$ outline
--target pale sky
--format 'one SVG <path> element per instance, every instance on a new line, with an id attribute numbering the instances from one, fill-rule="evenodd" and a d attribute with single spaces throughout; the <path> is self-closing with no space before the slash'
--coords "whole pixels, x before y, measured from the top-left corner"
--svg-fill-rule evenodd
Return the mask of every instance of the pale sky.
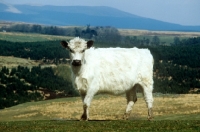
<path id="1" fill-rule="evenodd" d="M 1 1 L 5 3 L 5 2 L 12 5 L 18 4 L 45 5 L 66 6 L 106 6 L 116 8 L 123 11 L 140 16 L 168 22 L 184 25 L 199 25 L 200 27 L 200 0 L 0 0 Z"/>

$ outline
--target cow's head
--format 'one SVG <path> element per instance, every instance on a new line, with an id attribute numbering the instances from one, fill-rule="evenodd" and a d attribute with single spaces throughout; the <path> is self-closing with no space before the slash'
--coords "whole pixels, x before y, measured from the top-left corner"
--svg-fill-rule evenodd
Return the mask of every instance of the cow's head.
<path id="1" fill-rule="evenodd" d="M 73 39 L 68 42 L 64 41 L 61 41 L 61 44 L 62 46 L 70 51 L 70 55 L 71 61 L 72 66 L 73 66 L 77 67 L 82 65 L 84 56 L 85 50 L 90 48 L 93 44 L 93 41 L 92 40 L 86 41 L 85 40 L 78 37 L 77 37 Z"/>

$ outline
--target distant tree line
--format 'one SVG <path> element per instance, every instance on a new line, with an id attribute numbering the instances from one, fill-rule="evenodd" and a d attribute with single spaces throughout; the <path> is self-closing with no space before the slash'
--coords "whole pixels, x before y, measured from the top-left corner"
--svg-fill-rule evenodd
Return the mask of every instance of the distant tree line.
<path id="1" fill-rule="evenodd" d="M 40 88 L 47 89 L 53 92 L 54 90 L 64 91 L 66 97 L 69 96 L 74 96 L 78 95 L 77 93 L 72 86 L 71 82 L 60 77 L 56 75 L 55 74 L 52 68 L 48 68 L 34 67 L 30 69 L 27 68 L 27 67 L 23 67 L 19 66 L 16 68 L 9 69 L 5 67 L 1 68 L 0 75 L 0 109 L 22 103 L 30 101 L 34 101 L 43 100 L 43 98 L 39 92 Z"/>
<path id="2" fill-rule="evenodd" d="M 136 36 L 126 36 L 122 38 L 121 43 L 125 45 L 133 46 L 137 46 L 146 45 L 146 46 L 151 45 L 157 46 L 161 44 L 161 42 L 158 36 L 153 36 L 152 39 L 143 37 L 144 38 L 140 39 Z"/>
<path id="3" fill-rule="evenodd" d="M 15 32 L 31 33 L 35 33 L 53 35 L 70 36 L 77 37 L 81 37 L 87 39 L 91 39 L 95 40 L 96 43 L 102 43 L 102 45 L 120 46 L 125 45 L 125 46 L 129 45 L 131 48 L 131 46 L 150 45 L 158 46 L 159 45 L 165 45 L 166 42 L 162 42 L 159 37 L 160 36 L 152 36 L 151 38 L 147 38 L 143 37 L 144 38 L 140 38 L 137 36 L 121 36 L 117 28 L 112 27 L 108 26 L 90 26 L 90 24 L 89 24 L 84 27 L 65 27 L 51 26 L 47 26 L 35 24 L 14 24 L 16 25 L 8 26 L 4 26 L 0 28 L 0 31 Z M 188 44 L 199 43 L 199 37 L 196 38 L 186 39 L 181 40 L 178 36 L 175 36 L 172 45 L 179 45 Z"/>
<path id="4" fill-rule="evenodd" d="M 36 33 L 53 35 L 72 36 L 80 37 L 88 39 L 93 39 L 96 41 L 104 41 L 115 42 L 119 41 L 121 36 L 116 28 L 108 26 L 104 27 L 100 26 L 92 27 L 88 24 L 86 27 L 70 27 L 64 28 L 66 27 L 49 26 L 45 26 L 34 24 L 18 24 L 11 26 L 7 27 L 5 26 L 0 28 L 1 31 L 6 30 L 4 31 L 11 32 L 17 32 L 32 33 Z"/>
<path id="5" fill-rule="evenodd" d="M 43 34 L 56 35 L 63 35 L 66 33 L 63 31 L 66 31 L 62 28 L 60 28 L 56 26 L 45 26 L 34 24 L 14 24 L 16 25 L 8 26 L 9 27 L 5 26 L 1 27 L 1 31 L 2 30 L 9 32 L 17 32 L 32 33 L 39 33 Z"/>
<path id="6" fill-rule="evenodd" d="M 180 41 L 179 37 L 174 37 L 174 43 L 172 44 L 177 45 L 199 45 L 200 43 L 200 37 L 195 37 L 181 40 Z"/>

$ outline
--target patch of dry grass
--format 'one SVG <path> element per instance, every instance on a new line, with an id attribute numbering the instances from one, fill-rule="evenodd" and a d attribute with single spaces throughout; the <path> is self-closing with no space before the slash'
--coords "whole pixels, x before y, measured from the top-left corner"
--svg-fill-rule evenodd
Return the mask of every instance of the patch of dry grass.
<path id="1" fill-rule="evenodd" d="M 22 66 L 30 68 L 34 66 L 38 66 L 39 64 L 39 63 L 33 60 L 26 59 L 14 57 L 12 56 L 0 56 L 0 69 L 4 66 L 8 68 L 13 68 L 19 66 L 19 65 Z"/>
<path id="2" fill-rule="evenodd" d="M 29 67 L 29 68 L 34 66 L 38 66 L 39 64 L 39 63 L 33 60 L 26 59 L 10 56 L 0 56 L 0 68 L 4 66 L 8 68 L 11 68 L 16 67 L 20 65 L 20 66 Z"/>
<path id="3" fill-rule="evenodd" d="M 186 32 L 170 31 L 154 31 L 144 30 L 128 29 L 118 29 L 120 34 L 123 36 L 152 36 L 156 35 L 160 36 L 158 35 L 167 36 L 173 36 L 188 37 L 199 37 L 200 35 L 200 33 L 198 32 Z"/>
<path id="4" fill-rule="evenodd" d="M 0 121 L 9 120 L 27 120 L 32 119 L 36 120 L 41 119 L 73 119 L 78 120 L 82 113 L 82 104 L 81 100 L 78 96 L 77 98 L 51 100 L 47 101 L 29 103 L 28 105 L 24 104 L 26 106 L 22 107 L 21 105 L 6 109 L 0 111 L 0 117 L 2 117 Z M 197 114 L 200 114 L 200 104 L 199 106 L 200 95 L 196 94 L 186 94 L 182 95 L 172 95 L 168 97 L 163 95 L 158 97 L 154 97 L 154 110 L 153 108 L 155 119 L 158 119 L 163 116 L 169 116 Z M 90 109 L 90 120 L 121 120 L 126 107 L 126 100 L 124 96 L 114 96 L 104 95 L 102 96 L 98 96 L 93 99 Z M 141 120 L 146 119 L 147 115 L 147 109 L 146 104 L 143 98 L 139 97 L 132 111 L 130 119 L 133 120 Z"/>

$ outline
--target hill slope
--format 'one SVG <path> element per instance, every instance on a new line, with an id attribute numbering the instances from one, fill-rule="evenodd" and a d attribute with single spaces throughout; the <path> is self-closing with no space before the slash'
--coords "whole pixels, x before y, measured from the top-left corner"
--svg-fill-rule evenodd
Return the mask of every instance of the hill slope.
<path id="1" fill-rule="evenodd" d="M 0 56 L 0 69 L 4 66 L 8 68 L 13 68 L 13 67 L 15 68 L 19 66 L 19 65 L 24 67 L 28 67 L 30 68 L 34 66 L 38 66 L 39 64 L 39 63 L 35 61 L 22 58 L 15 57 L 9 56 Z"/>
<path id="2" fill-rule="evenodd" d="M 11 12 L 7 10 L 4 4 L 0 3 L 0 11 L 1 13 L 0 20 L 15 21 L 27 22 L 32 23 L 38 23 L 52 25 L 77 25 L 82 26 L 88 24 L 95 26 L 113 26 L 119 28 L 131 28 L 135 29 L 158 30 L 165 30 L 196 31 L 200 31 L 200 26 L 183 26 L 176 24 L 164 22 L 148 18 L 141 17 L 136 15 L 124 12 L 114 8 L 102 6 L 91 7 L 89 6 L 41 6 L 19 5 L 12 6 L 19 10 L 18 11 L 17 13 Z"/>
<path id="3" fill-rule="evenodd" d="M 30 102 L 22 104 L 9 108 L 0 111 L 0 121 L 38 120 L 79 120 L 82 113 L 82 103 L 80 97 L 75 97 L 71 98 L 67 98 L 44 101 L 34 102 Z M 199 102 L 200 97 L 198 94 L 176 95 L 163 95 L 156 94 L 154 97 L 154 112 L 155 120 L 199 120 L 200 115 Z M 94 99 L 90 108 L 90 120 L 121 120 L 126 107 L 126 100 L 124 96 L 117 96 L 101 95 L 97 95 Z M 130 120 L 146 120 L 147 115 L 147 111 L 146 104 L 141 94 L 138 93 L 138 100 L 134 106 L 131 115 Z"/>

